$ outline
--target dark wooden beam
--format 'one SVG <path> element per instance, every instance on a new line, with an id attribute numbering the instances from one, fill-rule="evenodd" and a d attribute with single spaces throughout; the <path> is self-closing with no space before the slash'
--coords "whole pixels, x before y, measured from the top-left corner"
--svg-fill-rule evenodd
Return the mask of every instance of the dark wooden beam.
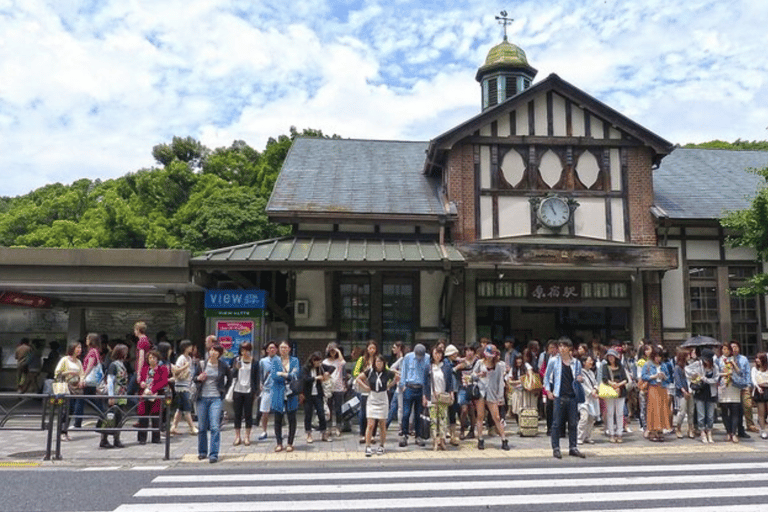
<path id="1" fill-rule="evenodd" d="M 501 137 L 479 136 L 473 136 L 466 139 L 467 143 L 479 144 L 520 145 L 561 145 L 565 146 L 570 145 L 584 147 L 638 147 L 643 145 L 641 142 L 633 140 L 617 139 L 596 139 L 589 137 L 570 137 L 554 136 L 550 137 L 542 136 L 515 136 Z"/>

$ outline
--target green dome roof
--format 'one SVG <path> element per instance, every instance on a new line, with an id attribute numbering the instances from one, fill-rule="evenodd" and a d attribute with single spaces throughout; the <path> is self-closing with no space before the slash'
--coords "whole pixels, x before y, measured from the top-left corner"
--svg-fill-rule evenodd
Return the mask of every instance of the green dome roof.
<path id="1" fill-rule="evenodd" d="M 492 66 L 498 64 L 521 65 L 527 66 L 528 63 L 525 52 L 517 46 L 512 44 L 505 40 L 501 43 L 493 47 L 489 52 L 485 61 L 484 67 Z"/>
<path id="2" fill-rule="evenodd" d="M 484 64 L 478 70 L 476 78 L 481 81 L 482 76 L 488 72 L 493 70 L 506 68 L 519 69 L 524 69 L 535 74 L 536 70 L 529 65 L 525 52 L 517 46 L 505 40 L 489 50 Z"/>

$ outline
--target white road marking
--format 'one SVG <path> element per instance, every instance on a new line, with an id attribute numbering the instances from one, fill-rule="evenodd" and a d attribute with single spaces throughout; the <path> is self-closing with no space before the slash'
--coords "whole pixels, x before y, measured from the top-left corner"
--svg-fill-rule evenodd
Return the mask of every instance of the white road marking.
<path id="1" fill-rule="evenodd" d="M 165 500 L 161 503 L 149 503 L 122 505 L 114 512 L 264 512 L 277 510 L 291 512 L 386 509 L 419 509 L 449 507 L 468 507 L 473 510 L 491 506 L 527 505 L 589 503 L 636 501 L 647 502 L 652 500 L 691 499 L 705 497 L 701 489 L 683 489 L 657 490 L 641 489 L 637 491 L 628 491 L 597 493 L 584 493 L 478 496 L 420 497 L 342 500 L 338 498 L 330 500 L 317 500 L 246 502 L 202 502 L 172 503 Z M 716 494 L 718 500 L 754 496 L 757 503 L 766 503 L 765 499 L 768 495 L 768 487 L 718 488 Z M 688 507 L 684 509 L 674 509 L 690 512 L 754 512 L 766 509 L 764 505 L 755 504 L 740 506 L 710 504 L 699 507 Z M 644 510 L 656 512 L 670 510 L 668 502 L 658 508 L 647 508 Z"/>
<path id="2" fill-rule="evenodd" d="M 593 478 L 557 478 L 526 480 L 492 480 L 484 479 L 480 481 L 450 480 L 426 483 L 421 481 L 417 482 L 365 483 L 363 488 L 366 493 L 381 492 L 416 492 L 441 488 L 448 491 L 484 489 L 494 490 L 529 489 L 557 489 L 563 487 L 592 487 L 596 485 L 607 486 L 654 486 L 662 484 L 684 484 L 753 482 L 768 481 L 768 473 L 728 474 L 702 474 L 692 473 L 687 475 L 666 476 L 662 479 L 658 475 L 642 477 L 613 477 L 609 479 L 597 480 Z M 314 485 L 225 486 L 157 487 L 142 488 L 133 496 L 138 497 L 179 496 L 247 495 L 287 495 L 316 493 L 357 494 L 361 493 L 361 484 L 325 483 Z"/>
<path id="3" fill-rule="evenodd" d="M 674 465 L 646 465 L 609 467 L 605 466 L 594 467 L 578 466 L 558 468 L 554 467 L 519 469 L 483 469 L 483 475 L 488 477 L 507 476 L 525 476 L 561 474 L 595 474 L 600 475 L 605 474 L 640 473 L 645 472 L 656 475 L 666 472 L 683 471 L 693 473 L 704 471 L 743 470 L 751 470 L 768 469 L 768 462 L 737 463 Z M 215 474 L 169 475 L 157 476 L 152 483 L 178 483 L 191 482 L 199 484 L 204 482 L 271 481 L 283 482 L 294 481 L 305 482 L 323 480 L 406 479 L 413 479 L 413 473 L 406 471 L 357 471 L 359 472 L 279 473 Z M 425 470 L 419 472 L 419 479 L 465 478 L 469 473 L 468 468 L 458 470 Z"/>
<path id="4" fill-rule="evenodd" d="M 98 467 L 89 467 L 83 468 L 79 471 L 113 471 L 118 470 L 122 468 L 122 466 L 104 466 L 100 467 L 96 466 Z"/>
<path id="5" fill-rule="evenodd" d="M 161 465 L 159 466 L 135 466 L 130 468 L 130 470 L 139 471 L 161 471 L 166 469 L 169 467 L 166 465 Z"/>

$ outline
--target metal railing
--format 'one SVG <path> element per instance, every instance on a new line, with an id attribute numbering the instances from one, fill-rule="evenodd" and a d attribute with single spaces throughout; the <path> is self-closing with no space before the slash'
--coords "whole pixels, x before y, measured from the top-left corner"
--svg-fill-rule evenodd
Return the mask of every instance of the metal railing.
<path id="1" fill-rule="evenodd" d="M 103 395 L 91 395 L 69 394 L 62 395 L 34 394 L 0 393 L 0 430 L 35 431 L 47 431 L 44 460 L 62 460 L 61 447 L 62 434 L 66 432 L 62 427 L 72 419 L 81 419 L 96 420 L 95 426 L 78 428 L 78 432 L 91 432 L 112 434 L 126 432 L 144 432 L 149 433 L 165 431 L 164 452 L 164 460 L 170 460 L 171 397 L 161 395 L 124 395 L 117 397 L 110 397 Z M 106 421 L 109 408 L 105 406 L 110 398 L 127 401 L 127 407 L 121 407 L 122 417 L 118 423 L 109 427 L 99 426 L 99 421 Z M 159 400 L 161 410 L 156 414 L 138 415 L 137 408 L 140 401 L 146 401 L 146 407 L 151 407 L 153 400 Z M 69 413 L 76 400 L 81 400 L 95 412 L 86 414 L 76 415 Z M 134 427 L 133 422 L 137 419 L 157 420 L 158 428 L 152 428 L 151 423 L 146 427 Z M 14 420 L 21 420 L 22 423 L 17 425 Z M 34 420 L 34 424 L 28 424 L 30 420 Z"/>

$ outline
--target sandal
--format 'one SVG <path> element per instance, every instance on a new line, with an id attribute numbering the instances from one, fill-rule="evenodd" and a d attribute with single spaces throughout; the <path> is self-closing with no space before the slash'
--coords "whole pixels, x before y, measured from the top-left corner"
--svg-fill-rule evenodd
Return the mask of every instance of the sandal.
<path id="1" fill-rule="evenodd" d="M 286 448 L 286 452 L 292 452 L 294 451 L 294 447 L 292 445 L 288 445 Z"/>
<path id="2" fill-rule="evenodd" d="M 243 442 L 244 445 L 246 446 L 250 446 L 251 442 L 249 438 L 246 438 Z"/>
<path id="3" fill-rule="evenodd" d="M 283 450 L 283 446 L 281 445 L 277 445 L 274 450 L 276 452 L 281 452 Z"/>
<path id="4" fill-rule="evenodd" d="M 233 446 L 237 446 L 241 444 L 241 440 L 240 438 L 236 438 L 233 443 Z"/>

